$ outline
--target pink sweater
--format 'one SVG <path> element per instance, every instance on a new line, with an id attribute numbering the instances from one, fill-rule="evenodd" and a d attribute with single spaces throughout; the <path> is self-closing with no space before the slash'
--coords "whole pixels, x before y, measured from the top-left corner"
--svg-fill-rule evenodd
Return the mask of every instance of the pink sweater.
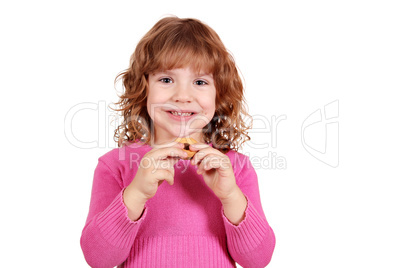
<path id="1" fill-rule="evenodd" d="M 248 203 L 245 213 L 245 219 L 237 226 L 230 223 L 223 213 L 221 202 L 205 184 L 201 175 L 197 175 L 195 167 L 189 164 L 189 160 L 180 160 L 175 166 L 174 184 L 171 186 L 165 182 L 160 185 L 155 196 L 147 201 L 143 214 L 137 221 L 131 221 L 127 215 L 127 210 L 123 202 L 122 193 L 135 176 L 141 159 L 145 153 L 153 149 L 148 145 L 135 144 L 114 149 L 100 157 L 94 175 L 92 193 L 88 217 L 81 238 L 81 246 L 86 260 L 91 267 L 169 267 L 235 267 L 235 261 L 244 267 L 265 267 L 270 261 L 275 245 L 275 236 L 264 215 L 261 205 L 256 173 L 248 157 L 231 150 L 227 154 L 231 161 L 238 185 L 246 197 Z"/>

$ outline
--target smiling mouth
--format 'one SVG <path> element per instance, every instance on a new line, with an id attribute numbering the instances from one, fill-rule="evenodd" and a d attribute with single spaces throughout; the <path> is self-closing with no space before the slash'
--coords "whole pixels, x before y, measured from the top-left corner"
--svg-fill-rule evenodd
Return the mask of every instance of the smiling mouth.
<path id="1" fill-rule="evenodd" d="M 172 115 L 179 116 L 190 116 L 194 114 L 193 112 L 183 112 L 169 111 Z"/>

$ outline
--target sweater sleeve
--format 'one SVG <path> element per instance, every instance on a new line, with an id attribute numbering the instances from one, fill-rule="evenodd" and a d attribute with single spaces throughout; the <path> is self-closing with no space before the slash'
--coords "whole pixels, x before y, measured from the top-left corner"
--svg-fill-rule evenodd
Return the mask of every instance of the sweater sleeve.
<path id="1" fill-rule="evenodd" d="M 222 215 L 224 219 L 224 223 L 227 236 L 228 249 L 230 254 L 235 261 L 242 266 L 249 268 L 266 267 L 270 262 L 276 242 L 274 233 L 267 221 L 264 214 L 261 203 L 260 198 L 257 175 L 248 157 L 246 156 L 245 164 L 239 173 L 236 177 L 238 185 L 247 199 L 247 206 L 245 212 L 245 218 L 237 225 L 233 225 L 225 216 L 222 208 Z"/>
<path id="2" fill-rule="evenodd" d="M 86 261 L 91 267 L 98 268 L 110 268 L 119 265 L 127 259 L 137 233 L 138 229 L 146 215 L 147 209 L 145 208 L 143 214 L 139 220 L 133 221 L 129 219 L 127 209 L 124 204 L 122 195 L 124 191 L 122 184 L 122 180 L 118 179 L 118 175 L 114 173 L 100 158 L 98 164 L 95 170 L 89 212 L 87 220 L 81 236 L 81 245 Z"/>

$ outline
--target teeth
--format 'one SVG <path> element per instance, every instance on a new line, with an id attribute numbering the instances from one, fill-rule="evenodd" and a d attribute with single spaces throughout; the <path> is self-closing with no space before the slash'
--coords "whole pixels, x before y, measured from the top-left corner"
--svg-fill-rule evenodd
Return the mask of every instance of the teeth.
<path id="1" fill-rule="evenodd" d="M 193 113 L 190 112 L 186 113 L 182 113 L 174 111 L 170 111 L 170 113 L 177 116 L 177 115 L 180 116 L 189 116 Z"/>

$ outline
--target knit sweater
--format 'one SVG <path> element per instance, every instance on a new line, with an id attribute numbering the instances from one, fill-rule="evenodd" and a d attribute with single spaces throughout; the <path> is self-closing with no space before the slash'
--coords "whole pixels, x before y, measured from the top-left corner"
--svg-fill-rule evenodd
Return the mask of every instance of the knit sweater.
<path id="1" fill-rule="evenodd" d="M 98 159 L 98 164 L 95 170 L 89 212 L 81 237 L 81 247 L 88 265 L 95 268 L 108 267 L 219 267 L 236 267 L 235 262 L 244 267 L 265 267 L 270 261 L 275 245 L 275 236 L 265 217 L 261 204 L 256 173 L 248 157 L 231 149 L 227 154 L 231 161 L 237 184 L 247 199 L 247 205 L 244 219 L 237 225 L 232 224 L 224 215 L 221 202 L 208 187 L 189 160 L 180 160 L 175 166 L 174 185 L 165 182 L 160 185 L 155 196 L 147 201 L 141 217 L 133 222 L 128 216 L 128 211 L 123 201 L 123 192 L 135 176 L 142 158 L 152 147 L 135 143 L 109 151 Z"/>

